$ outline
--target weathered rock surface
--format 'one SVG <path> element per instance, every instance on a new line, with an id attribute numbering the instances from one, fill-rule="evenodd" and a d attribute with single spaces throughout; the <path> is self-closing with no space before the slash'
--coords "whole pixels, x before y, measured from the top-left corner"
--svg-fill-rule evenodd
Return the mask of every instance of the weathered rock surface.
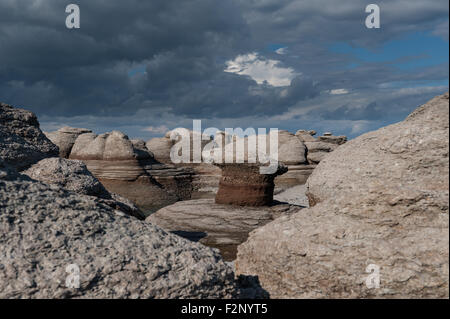
<path id="1" fill-rule="evenodd" d="M 112 194 L 104 188 L 104 187 L 88 170 L 86 166 L 82 161 L 76 160 L 69 160 L 61 158 L 48 158 L 40 161 L 22 173 L 33 179 L 48 184 L 55 185 L 70 191 L 80 194 L 98 197 L 98 201 L 136 217 L 143 220 L 146 216 L 130 201 L 116 194 Z"/>
<path id="2" fill-rule="evenodd" d="M 294 134 L 303 142 L 312 142 L 316 141 L 316 138 L 314 138 L 314 135 L 316 135 L 316 132 L 314 131 L 299 130 Z"/>
<path id="3" fill-rule="evenodd" d="M 59 150 L 59 156 L 63 158 L 68 158 L 70 154 L 75 141 L 81 134 L 92 133 L 92 131 L 84 128 L 75 128 L 66 126 L 61 128 L 54 132 L 44 133 L 54 144 L 58 146 Z"/>
<path id="4" fill-rule="evenodd" d="M 17 180 L 9 181 L 0 179 L 0 298 L 222 298 L 231 297 L 236 293 L 232 270 L 221 259 L 219 253 L 198 243 L 194 243 L 166 232 L 156 226 L 133 218 L 95 201 L 91 197 L 77 194 L 38 182 Z M 72 264 L 78 265 L 80 273 L 80 288 L 66 288 L 66 280 L 70 279 L 67 267 Z"/>
<path id="5" fill-rule="evenodd" d="M 317 138 L 317 139 L 305 141 L 305 143 L 307 150 L 307 158 L 310 165 L 316 165 L 322 161 L 329 153 L 334 151 L 338 146 L 344 144 L 347 140 L 347 136 L 334 136 L 328 132 L 326 136 L 324 132 L 324 135 Z M 302 134 L 300 138 L 305 138 Z"/>
<path id="6" fill-rule="evenodd" d="M 172 162 L 170 158 L 170 151 L 175 142 L 171 140 L 167 137 L 162 137 L 160 138 L 153 138 L 149 140 L 146 142 L 146 146 L 154 155 L 155 160 L 159 161 L 159 162 L 168 164 L 172 164 Z"/>
<path id="7" fill-rule="evenodd" d="M 219 188 L 215 198 L 216 204 L 223 204 L 245 206 L 264 206 L 272 204 L 274 188 L 274 180 L 275 176 L 283 174 L 287 171 L 287 167 L 283 165 L 279 165 L 276 171 L 272 174 L 261 174 L 259 165 L 255 164 L 246 164 L 248 163 L 238 164 L 215 164 L 222 169 L 222 176 L 219 184 Z"/>
<path id="8" fill-rule="evenodd" d="M 246 240 L 249 232 L 264 225 L 280 216 L 294 213 L 298 211 L 301 207 L 278 202 L 273 203 L 273 205 L 264 207 L 244 207 L 216 204 L 213 199 L 200 199 L 196 200 L 181 201 L 161 209 L 145 219 L 167 230 L 193 241 L 198 241 L 204 244 L 215 248 L 219 248 L 225 260 L 234 260 L 236 256 L 236 252 L 237 246 Z"/>
<path id="9" fill-rule="evenodd" d="M 4 162 L 20 171 L 39 161 L 47 157 L 53 157 L 58 155 L 58 149 L 42 132 L 39 127 L 39 123 L 36 117 L 32 112 L 10 106 L 0 102 L 0 157 Z"/>
<path id="10" fill-rule="evenodd" d="M 323 136 L 319 136 L 318 139 L 321 142 L 329 143 L 339 145 L 341 145 L 347 142 L 347 137 L 345 136 L 334 136 L 329 133 L 326 136 L 325 132 Z"/>
<path id="11" fill-rule="evenodd" d="M 284 130 L 280 130 L 278 136 L 278 160 L 282 163 L 286 165 L 296 165 L 303 164 L 307 162 L 305 153 L 306 149 L 304 143 L 298 138 L 293 134 Z"/>
<path id="12" fill-rule="evenodd" d="M 97 135 L 89 133 L 80 135 L 75 142 L 69 159 L 80 159 L 86 164 L 88 169 L 110 192 L 118 194 L 136 203 L 142 210 L 153 211 L 170 204 L 178 200 L 189 199 L 192 191 L 191 178 L 193 173 L 188 169 L 165 165 L 155 161 L 152 155 L 141 141 L 130 141 L 127 136 L 120 132 L 114 132 Z"/>
<path id="13" fill-rule="evenodd" d="M 310 204 L 315 206 L 309 209 L 304 209 L 293 215 L 280 218 L 252 232 L 247 241 L 239 247 L 236 268 L 237 273 L 257 275 L 263 287 L 275 298 L 449 298 L 449 218 L 448 214 L 449 184 L 449 107 L 448 94 L 437 97 L 415 111 L 404 121 L 363 135 L 339 147 L 321 162 L 308 180 Z M 368 288 L 365 283 L 369 275 L 365 270 L 371 263 L 380 267 L 380 288 Z"/>

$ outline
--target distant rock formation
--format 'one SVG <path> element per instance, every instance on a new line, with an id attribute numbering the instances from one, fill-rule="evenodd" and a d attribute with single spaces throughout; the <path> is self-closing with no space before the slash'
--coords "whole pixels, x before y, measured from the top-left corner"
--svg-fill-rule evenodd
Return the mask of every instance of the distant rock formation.
<path id="1" fill-rule="evenodd" d="M 92 131 L 87 129 L 81 128 L 75 128 L 66 126 L 61 128 L 56 131 L 47 133 L 45 131 L 44 133 L 54 144 L 58 146 L 59 150 L 59 156 L 63 158 L 68 158 L 75 141 L 79 135 L 87 133 L 92 133 Z"/>
<path id="2" fill-rule="evenodd" d="M 287 167 L 279 163 L 272 174 L 261 174 L 260 169 L 261 163 L 248 163 L 248 157 L 245 163 L 215 163 L 222 171 L 222 176 L 219 184 L 219 188 L 214 200 L 210 199 L 202 199 L 179 202 L 161 209 L 147 218 L 147 220 L 193 241 L 200 241 L 206 244 L 219 249 L 226 260 L 234 260 L 236 256 L 236 247 L 246 239 L 250 231 L 267 223 L 280 216 L 293 213 L 299 210 L 300 206 L 292 205 L 273 201 L 274 181 L 275 176 L 283 174 L 287 171 Z M 225 158 L 225 153 L 220 147 L 215 150 Z M 230 157 L 236 159 L 234 150 Z"/>
<path id="3" fill-rule="evenodd" d="M 80 194 L 93 196 L 98 198 L 97 200 L 102 203 L 140 219 L 145 219 L 145 215 L 130 201 L 118 195 L 108 192 L 104 187 L 88 170 L 86 166 L 82 161 L 76 160 L 69 160 L 61 158 L 47 158 L 38 162 L 22 173 L 35 180 L 43 182 L 47 184 L 55 185 L 64 189 Z"/>
<path id="4" fill-rule="evenodd" d="M 194 243 L 166 232 L 156 226 L 128 216 L 101 203 L 94 201 L 92 197 L 78 194 L 38 182 L 17 179 L 12 181 L 0 178 L 0 228 L 9 231 L 0 233 L 0 256 L 2 267 L 0 267 L 0 298 L 187 298 L 231 298 L 238 293 L 231 268 L 224 263 L 217 252 L 198 243 Z M 80 276 L 79 288 L 72 288 L 69 284 L 76 284 L 71 279 L 68 266 L 78 267 Z M 11 176 L 12 173 L 6 173 L 5 166 L 0 162 L 0 176 Z"/>
<path id="5" fill-rule="evenodd" d="M 69 158 L 82 160 L 95 177 L 111 192 L 116 193 L 131 200 L 144 210 L 154 210 L 172 203 L 178 200 L 189 199 L 192 191 L 191 179 L 193 174 L 190 170 L 162 164 L 156 161 L 141 141 L 130 141 L 127 136 L 117 130 L 112 132 L 98 135 L 87 133 L 80 135 L 76 140 L 72 148 Z"/>
<path id="6" fill-rule="evenodd" d="M 32 112 L 10 106 L 9 104 L 0 103 L 0 160 L 20 171 L 26 168 L 44 158 L 58 156 L 58 147 L 51 142 L 42 132 L 39 127 L 39 123 L 36 117 Z"/>
<path id="7" fill-rule="evenodd" d="M 307 157 L 309 165 L 312 165 L 312 169 L 331 152 L 335 150 L 338 146 L 343 144 L 347 142 L 347 136 L 333 136 L 331 132 L 324 133 L 324 135 L 317 138 L 313 137 L 317 132 L 313 131 L 298 130 L 295 135 L 301 140 L 305 143 L 307 150 Z"/>
<path id="8" fill-rule="evenodd" d="M 278 169 L 272 174 L 260 174 L 260 165 L 244 163 L 240 164 L 236 163 L 225 164 L 215 164 L 222 169 L 222 176 L 219 184 L 219 188 L 214 201 L 219 204 L 246 206 L 267 206 L 272 204 L 274 188 L 274 177 L 283 174 L 287 171 L 287 167 L 283 165 L 278 165 Z"/>
<path id="9" fill-rule="evenodd" d="M 288 167 L 288 171 L 284 174 L 276 177 L 275 180 L 276 192 L 282 191 L 293 186 L 305 184 L 307 179 L 311 174 L 316 166 L 327 154 L 335 149 L 346 141 L 346 136 L 321 136 L 315 139 L 316 131 L 309 131 L 299 130 L 295 135 L 285 130 L 280 130 L 278 134 L 278 151 L 279 161 Z M 190 164 L 174 164 L 177 167 L 190 167 L 194 171 L 193 180 L 193 191 L 192 198 L 213 197 L 217 191 L 221 175 L 221 170 L 209 163 L 192 163 Z M 171 130 L 160 138 L 154 138 L 146 142 L 147 148 L 153 152 L 155 159 L 163 163 L 173 164 L 170 157 L 170 150 L 176 142 L 170 139 Z M 236 144 L 240 138 L 235 136 L 229 136 L 220 131 L 215 134 L 222 134 L 222 145 L 217 145 L 216 149 L 224 149 L 226 144 L 232 143 Z M 206 138 L 202 142 L 202 152 L 205 145 L 212 140 Z M 249 137 L 244 137 L 245 152 L 248 151 L 247 143 Z M 192 149 L 192 131 L 190 131 Z M 269 150 L 269 143 L 267 143 L 266 150 Z M 247 154 L 243 155 L 246 159 Z"/>
<path id="10" fill-rule="evenodd" d="M 449 97 L 448 93 L 437 97 L 417 109 L 402 122 L 362 135 L 339 147 L 322 160 L 309 179 L 307 185 L 311 208 L 302 210 L 290 216 L 281 217 L 251 233 L 247 242 L 239 246 L 236 270 L 238 274 L 257 275 L 264 289 L 276 298 L 449 298 Z M 378 267 L 380 277 L 379 289 L 371 286 L 377 282 L 373 272 Z"/>
<path id="11" fill-rule="evenodd" d="M 209 198 L 214 197 L 217 191 L 221 173 L 220 168 L 208 163 L 184 163 L 174 164 L 170 157 L 170 153 L 171 149 L 178 140 L 171 140 L 170 137 L 172 131 L 168 131 L 163 138 L 153 138 L 146 142 L 146 146 L 154 155 L 154 157 L 157 161 L 180 168 L 188 168 L 192 173 L 192 191 L 191 198 L 195 199 L 198 198 Z M 191 162 L 193 158 L 193 139 L 192 139 L 194 132 L 189 130 L 190 138 L 190 147 L 191 151 L 190 158 Z M 211 141 L 210 137 L 201 141 L 201 147 L 202 149 Z"/>
<path id="12" fill-rule="evenodd" d="M 96 197 L 78 194 L 73 191 L 101 195 L 104 191 L 80 163 L 57 158 L 45 159 L 44 158 L 58 155 L 58 148 L 47 139 L 40 130 L 36 117 L 30 112 L 13 108 L 2 104 L 0 111 L 0 233 L 0 298 L 205 298 L 221 298 L 259 296 L 258 288 L 247 284 L 253 282 L 244 278 L 236 283 L 231 268 L 223 262 L 217 251 L 166 232 L 160 228 L 127 215 Z M 30 176 L 42 178 L 46 183 L 37 181 L 16 172 L 44 159 L 26 171 Z M 79 272 L 79 282 L 71 271 Z M 108 158 L 109 152 L 101 152 Z"/>

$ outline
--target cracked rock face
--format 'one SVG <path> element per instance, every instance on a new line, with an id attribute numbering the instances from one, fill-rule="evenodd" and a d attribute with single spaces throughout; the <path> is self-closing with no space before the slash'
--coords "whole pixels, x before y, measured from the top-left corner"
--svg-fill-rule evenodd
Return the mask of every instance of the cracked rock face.
<path id="1" fill-rule="evenodd" d="M 280 218 L 250 233 L 248 241 L 239 246 L 236 270 L 238 274 L 258 275 L 263 288 L 276 298 L 369 298 L 373 297 L 418 298 L 449 298 L 449 215 L 449 98 L 448 93 L 437 97 L 417 109 L 402 122 L 363 135 L 340 146 L 321 161 L 307 182 L 309 200 L 312 208 L 304 209 L 293 215 Z M 380 273 L 380 288 L 369 288 L 366 284 L 369 274 L 365 271 L 370 264 L 378 265 Z"/>
<path id="2" fill-rule="evenodd" d="M 221 260 L 217 251 L 168 233 L 153 225 L 133 218 L 95 201 L 91 197 L 77 194 L 63 190 L 58 187 L 32 181 L 0 179 L 0 298 L 225 298 L 234 296 L 235 288 L 232 269 Z M 67 269 L 73 263 L 79 268 L 80 280 L 79 288 L 66 288 L 66 282 L 73 283 Z M 0 165 L 0 173 L 6 169 Z"/>
<path id="3" fill-rule="evenodd" d="M 63 158 L 68 158 L 70 154 L 76 139 L 82 134 L 88 133 L 92 133 L 92 131 L 88 129 L 82 128 L 75 128 L 66 126 L 61 128 L 54 132 L 44 133 L 54 144 L 58 146 L 59 150 L 59 156 Z"/>
<path id="4" fill-rule="evenodd" d="M 58 147 L 51 142 L 42 132 L 39 127 L 39 123 L 36 117 L 32 112 L 10 106 L 0 102 L 0 157 L 4 162 L 20 171 L 26 168 L 44 158 L 58 156 Z"/>
<path id="5" fill-rule="evenodd" d="M 104 186 L 89 172 L 86 166 L 82 161 L 76 160 L 69 160 L 61 158 L 48 158 L 40 161 L 22 173 L 33 179 L 39 181 L 49 184 L 58 186 L 67 190 L 75 192 L 79 194 L 88 195 L 98 197 L 98 200 L 107 205 L 141 219 L 145 218 L 144 214 L 130 201 L 116 194 L 113 194 L 106 190 Z"/>

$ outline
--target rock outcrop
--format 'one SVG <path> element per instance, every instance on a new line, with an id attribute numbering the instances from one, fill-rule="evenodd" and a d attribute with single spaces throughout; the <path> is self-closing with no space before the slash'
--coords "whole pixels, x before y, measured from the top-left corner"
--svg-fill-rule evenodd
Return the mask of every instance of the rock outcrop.
<path id="1" fill-rule="evenodd" d="M 363 135 L 339 147 L 321 162 L 308 180 L 310 204 L 315 207 L 301 210 L 296 214 L 280 218 L 250 233 L 249 239 L 239 247 L 236 268 L 238 274 L 258 275 L 263 288 L 276 298 L 448 298 L 449 294 L 449 201 L 449 98 L 448 93 L 434 99 L 417 109 L 404 121 Z M 379 270 L 379 288 L 376 288 L 376 273 L 369 272 Z"/>
<path id="2" fill-rule="evenodd" d="M 39 123 L 36 117 L 32 112 L 10 106 L 0 102 L 0 160 L 20 171 L 26 168 L 42 159 L 49 157 L 53 157 L 58 155 L 58 147 L 51 142 L 42 132 L 39 127 Z"/>
<path id="3" fill-rule="evenodd" d="M 136 203 L 142 210 L 153 211 L 179 200 L 190 199 L 192 188 L 191 182 L 192 172 L 188 169 L 165 165 L 155 161 L 152 153 L 148 151 L 141 141 L 130 141 L 127 136 L 120 132 L 114 132 L 97 135 L 90 133 L 81 134 L 75 142 L 69 158 L 81 160 L 86 164 L 88 169 L 110 192 L 118 194 Z"/>
<path id="4" fill-rule="evenodd" d="M 43 182 L 47 184 L 55 185 L 61 188 L 80 194 L 93 196 L 99 198 L 96 200 L 111 207 L 143 220 L 146 216 L 130 201 L 116 194 L 112 194 L 106 190 L 102 184 L 89 172 L 86 166 L 82 161 L 76 160 L 69 160 L 61 158 L 47 158 L 38 162 L 22 173 L 35 180 Z"/>
<path id="5" fill-rule="evenodd" d="M 161 209 L 149 216 L 146 220 L 167 230 L 190 240 L 200 242 L 208 246 L 220 249 L 222 255 L 225 260 L 231 261 L 236 258 L 237 246 L 246 240 L 249 232 L 270 222 L 276 218 L 297 212 L 301 207 L 285 203 L 275 202 L 272 205 L 263 207 L 246 207 L 218 204 L 214 202 L 213 198 L 181 201 Z"/>
<path id="6" fill-rule="evenodd" d="M 59 150 L 59 156 L 63 158 L 68 158 L 71 152 L 71 150 L 75 142 L 79 135 L 87 133 L 92 133 L 92 131 L 88 129 L 82 128 L 76 128 L 65 126 L 53 132 L 44 133 L 54 144 L 58 146 Z"/>
<path id="7" fill-rule="evenodd" d="M 221 174 L 221 170 L 217 167 L 209 163 L 180 163 L 174 164 L 170 157 L 171 148 L 179 141 L 179 138 L 172 139 L 170 138 L 172 131 L 168 131 L 164 137 L 151 139 L 146 142 L 146 146 L 154 155 L 156 161 L 179 168 L 186 168 L 192 172 L 192 187 L 191 198 L 195 199 L 202 198 L 213 198 L 218 189 L 218 186 Z M 193 131 L 187 130 L 185 132 L 189 134 L 190 144 L 190 153 L 189 160 L 193 161 Z M 201 140 L 201 149 L 203 149 L 211 140 L 208 135 L 207 139 L 204 135 L 204 140 Z"/>
<path id="8" fill-rule="evenodd" d="M 165 137 L 157 138 L 153 138 L 149 140 L 146 142 L 146 146 L 154 155 L 155 160 L 160 161 L 158 162 L 169 164 L 173 164 L 170 158 L 170 151 L 175 142 L 170 139 L 170 131 L 168 137 L 167 133 Z"/>
<path id="9" fill-rule="evenodd" d="M 225 298 L 235 296 L 236 290 L 232 269 L 224 263 L 217 251 L 168 233 L 153 225 L 136 219 L 95 201 L 90 197 L 63 190 L 57 186 L 23 180 L 6 180 L 0 177 L 0 298 Z M 0 164 L 0 176 L 7 176 L 5 166 Z M 75 272 L 79 274 L 78 289 Z"/>
<path id="10" fill-rule="evenodd" d="M 295 135 L 285 130 L 278 131 L 278 160 L 283 164 L 287 166 L 288 170 L 285 174 L 277 176 L 275 180 L 276 191 L 279 192 L 294 186 L 304 184 L 316 166 L 327 154 L 346 141 L 346 136 L 322 136 L 315 138 L 316 131 L 309 131 L 299 130 Z M 193 185 L 192 198 L 207 198 L 214 197 L 217 192 L 221 174 L 219 169 L 205 161 L 203 152 L 202 157 L 203 163 L 185 163 L 175 164 L 176 167 L 190 167 L 194 173 L 192 179 Z M 150 139 L 146 144 L 147 148 L 153 152 L 155 159 L 163 163 L 173 164 L 170 158 L 170 150 L 178 140 L 170 140 L 171 130 L 164 137 Z M 248 153 L 248 137 L 241 138 L 236 136 L 228 135 L 224 132 L 219 131 L 215 134 L 221 136 L 221 142 L 215 140 L 216 145 L 213 149 L 222 151 L 222 156 L 224 156 L 225 145 L 233 143 L 233 149 L 236 149 L 237 141 L 243 140 L 244 146 L 244 158 L 247 162 Z M 203 139 L 201 145 L 203 151 L 206 144 L 212 141 L 209 136 Z M 191 154 L 193 145 L 192 138 L 194 132 L 187 130 L 190 135 L 190 139 Z M 266 150 L 268 151 L 270 147 L 269 139 L 267 136 Z M 192 161 L 192 154 L 190 158 Z"/>
<path id="11" fill-rule="evenodd" d="M 321 161 L 331 152 L 335 150 L 338 146 L 343 144 L 347 142 L 347 136 L 333 136 L 332 133 L 324 133 L 324 135 L 317 138 L 313 137 L 316 133 L 315 131 L 311 131 L 299 130 L 295 134 L 299 139 L 303 141 L 306 147 L 307 151 L 307 157 L 308 163 L 312 168 L 311 173 L 317 164 Z"/>

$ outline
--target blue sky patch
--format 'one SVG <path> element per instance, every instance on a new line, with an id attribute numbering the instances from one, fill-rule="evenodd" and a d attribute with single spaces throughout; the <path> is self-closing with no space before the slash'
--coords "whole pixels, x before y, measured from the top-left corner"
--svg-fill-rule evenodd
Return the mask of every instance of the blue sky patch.
<path id="1" fill-rule="evenodd" d="M 390 63 L 394 66 L 404 70 L 412 70 L 421 67 L 428 67 L 448 63 L 449 48 L 448 43 L 439 36 L 435 36 L 429 33 L 419 32 L 408 35 L 400 39 L 387 42 L 381 47 L 375 50 L 370 50 L 360 47 L 353 47 L 346 43 L 337 43 L 331 46 L 330 50 L 336 53 L 354 55 L 355 61 L 350 65 L 354 65 L 360 62 L 383 62 Z"/>

